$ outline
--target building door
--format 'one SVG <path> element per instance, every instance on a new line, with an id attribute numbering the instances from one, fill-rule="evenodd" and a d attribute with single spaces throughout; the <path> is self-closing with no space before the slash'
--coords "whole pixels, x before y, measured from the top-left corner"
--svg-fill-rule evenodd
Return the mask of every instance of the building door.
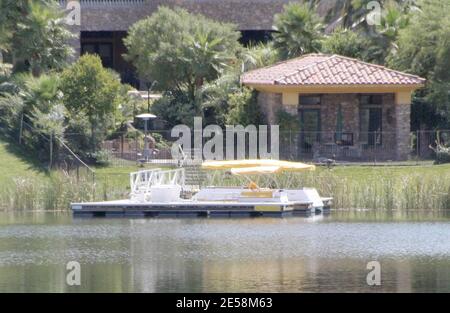
<path id="1" fill-rule="evenodd" d="M 320 114 L 320 109 L 302 109 L 299 111 L 300 119 L 300 148 L 302 153 L 312 153 L 313 151 L 312 149 L 314 144 L 320 142 L 321 121 Z"/>

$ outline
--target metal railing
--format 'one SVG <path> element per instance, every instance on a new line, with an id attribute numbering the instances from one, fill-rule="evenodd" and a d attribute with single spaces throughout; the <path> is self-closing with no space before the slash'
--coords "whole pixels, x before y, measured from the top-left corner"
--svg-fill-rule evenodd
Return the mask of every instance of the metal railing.
<path id="1" fill-rule="evenodd" d="M 163 185 L 178 185 L 184 188 L 185 184 L 185 172 L 183 168 L 178 168 L 180 169 L 166 170 L 156 169 L 146 170 L 130 173 L 130 182 L 131 194 L 132 196 L 143 195 L 149 195 L 152 186 Z"/>

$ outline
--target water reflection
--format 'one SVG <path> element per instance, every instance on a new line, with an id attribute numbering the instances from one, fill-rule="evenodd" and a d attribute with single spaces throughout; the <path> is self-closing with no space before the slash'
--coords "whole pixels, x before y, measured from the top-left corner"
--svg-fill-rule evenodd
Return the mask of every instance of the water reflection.
<path id="1" fill-rule="evenodd" d="M 317 219 L 294 218 L 276 219 L 74 219 L 69 215 L 37 214 L 0 215 L 0 291 L 34 292 L 39 291 L 62 292 L 94 291 L 131 292 L 220 292 L 265 292 L 361 291 L 374 292 L 399 291 L 450 292 L 450 219 L 447 213 L 426 213 L 410 212 L 406 214 L 371 212 L 334 212 L 331 216 Z M 82 286 L 68 287 L 65 282 L 66 263 L 72 260 L 80 261 L 82 273 Z M 370 287 L 366 285 L 366 263 L 376 259 L 382 264 L 382 286 Z"/>

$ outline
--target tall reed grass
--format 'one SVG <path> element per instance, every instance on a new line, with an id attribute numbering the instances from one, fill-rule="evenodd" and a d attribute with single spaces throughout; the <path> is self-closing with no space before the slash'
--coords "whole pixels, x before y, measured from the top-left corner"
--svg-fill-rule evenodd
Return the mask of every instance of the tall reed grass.
<path id="1" fill-rule="evenodd" d="M 339 209 L 401 210 L 450 210 L 450 171 L 416 171 L 412 167 L 410 171 L 398 173 L 365 174 L 353 175 L 351 171 L 346 176 L 340 171 L 322 169 L 316 172 L 294 173 L 289 173 L 251 177 L 259 186 L 264 187 L 290 188 L 311 187 L 317 188 L 321 196 L 330 196 L 334 198 L 334 208 Z M 127 198 L 129 193 L 129 178 L 127 174 L 106 174 L 102 176 L 97 176 L 94 184 L 91 175 L 82 175 L 78 176 L 61 171 L 50 173 L 48 179 L 19 178 L 0 189 L 0 210 L 68 210 L 70 202 L 89 201 L 101 201 Z M 243 178 L 230 176 L 222 172 L 208 172 L 204 185 L 228 186 L 245 185 L 248 181 Z"/>
<path id="2" fill-rule="evenodd" d="M 120 179 L 102 176 L 98 177 L 94 182 L 91 175 L 84 175 L 76 176 L 63 171 L 54 171 L 46 179 L 28 178 L 19 178 L 15 179 L 9 184 L 4 184 L 0 192 L 0 210 L 43 210 L 47 211 L 68 210 L 71 202 L 94 201 L 112 200 L 127 197 L 129 190 L 127 186 L 128 178 L 125 174 Z"/>
<path id="3" fill-rule="evenodd" d="M 266 186 L 282 188 L 290 188 L 313 187 L 317 189 L 322 196 L 330 196 L 334 198 L 334 209 L 361 209 L 384 210 L 450 210 L 450 171 L 445 171 L 437 174 L 433 171 L 426 174 L 422 172 L 416 173 L 413 167 L 409 174 L 394 174 L 388 175 L 384 173 L 377 175 L 352 175 L 350 171 L 349 175 L 343 175 L 332 170 L 320 170 L 320 172 L 292 173 L 286 173 L 269 176 L 250 177 L 260 186 Z M 246 179 L 234 177 L 218 172 L 209 174 L 207 185 L 224 185 L 229 186 L 246 184 Z"/>

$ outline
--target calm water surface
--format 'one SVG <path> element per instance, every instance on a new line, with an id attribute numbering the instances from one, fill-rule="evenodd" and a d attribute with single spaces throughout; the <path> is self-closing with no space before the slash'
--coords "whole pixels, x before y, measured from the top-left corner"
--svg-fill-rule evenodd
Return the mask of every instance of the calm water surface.
<path id="1" fill-rule="evenodd" d="M 334 212 L 326 217 L 271 219 L 174 219 L 74 218 L 66 214 L 35 213 L 19 214 L 0 213 L 0 292 L 220 292 L 307 292 L 354 291 L 373 292 L 450 292 L 450 213 L 440 212 L 429 213 L 419 212 L 412 213 Z M 373 260 L 380 261 L 382 270 L 382 286 L 370 287 L 366 284 L 366 264 Z M 66 286 L 66 264 L 69 260 L 81 263 L 81 286 Z"/>

